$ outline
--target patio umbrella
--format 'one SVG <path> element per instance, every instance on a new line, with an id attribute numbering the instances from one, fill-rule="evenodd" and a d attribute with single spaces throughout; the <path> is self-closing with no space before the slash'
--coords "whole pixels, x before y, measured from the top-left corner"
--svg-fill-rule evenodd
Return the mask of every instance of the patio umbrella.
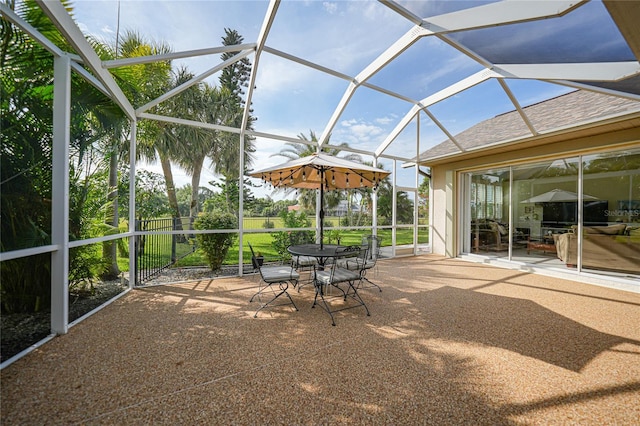
<path id="1" fill-rule="evenodd" d="M 320 243 L 323 247 L 324 191 L 330 190 L 370 187 L 376 188 L 379 184 L 390 172 L 323 153 L 314 153 L 314 154 L 289 161 L 279 165 L 250 173 L 249 176 L 262 179 L 277 188 L 284 187 L 307 189 L 320 189 Z"/>
<path id="2" fill-rule="evenodd" d="M 557 202 L 563 202 L 578 201 L 578 194 L 573 192 L 567 191 L 560 189 L 554 189 L 544 193 L 530 198 L 520 202 L 523 203 L 534 203 Z M 596 200 L 596 197 L 585 194 L 583 196 L 583 200 Z"/>

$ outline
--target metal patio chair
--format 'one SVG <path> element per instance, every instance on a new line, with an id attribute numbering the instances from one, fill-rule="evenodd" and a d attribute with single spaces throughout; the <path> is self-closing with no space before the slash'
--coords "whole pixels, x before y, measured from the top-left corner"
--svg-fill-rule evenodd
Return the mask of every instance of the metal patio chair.
<path id="1" fill-rule="evenodd" d="M 295 287 L 297 284 L 300 276 L 298 272 L 289 265 L 269 266 L 265 266 L 258 264 L 253 247 L 248 242 L 252 255 L 252 263 L 259 273 L 261 278 L 259 284 L 259 290 L 251 297 L 250 302 L 257 298 L 262 304 L 255 313 L 253 318 L 256 318 L 259 312 L 263 309 L 270 307 L 292 305 L 296 311 L 299 311 L 293 300 L 287 291 L 290 283 Z M 262 303 L 262 297 L 264 292 L 269 290 L 273 296 L 266 303 Z M 289 300 L 282 303 L 275 303 L 283 295 Z"/>
<path id="2" fill-rule="evenodd" d="M 366 275 L 369 270 L 374 270 L 377 265 L 377 260 L 380 254 L 381 238 L 373 235 L 368 235 L 364 237 L 363 235 L 361 249 L 357 256 L 352 258 L 346 258 L 339 261 L 340 266 L 359 273 L 361 279 L 356 287 L 360 289 L 373 288 L 377 288 L 381 293 L 382 291 L 380 286 L 369 279 Z"/>
<path id="3" fill-rule="evenodd" d="M 364 301 L 360 296 L 357 290 L 358 285 L 361 280 L 360 272 L 348 269 L 340 266 L 340 262 L 335 261 L 322 270 L 315 269 L 314 274 L 314 284 L 316 292 L 312 308 L 317 305 L 323 308 L 330 315 L 332 322 L 332 326 L 336 325 L 333 313 L 344 310 L 356 308 L 360 306 L 364 307 L 368 317 L 370 313 Z M 349 246 L 336 250 L 336 259 L 353 257 L 357 256 L 363 249 L 359 246 Z M 341 292 L 337 295 L 329 295 L 327 291 L 331 288 L 335 288 Z M 342 303 L 338 302 L 332 307 L 331 303 L 327 303 L 333 299 L 342 299 Z M 318 300 L 318 295 L 320 297 L 321 305 Z M 349 304 L 348 300 L 354 301 Z"/>

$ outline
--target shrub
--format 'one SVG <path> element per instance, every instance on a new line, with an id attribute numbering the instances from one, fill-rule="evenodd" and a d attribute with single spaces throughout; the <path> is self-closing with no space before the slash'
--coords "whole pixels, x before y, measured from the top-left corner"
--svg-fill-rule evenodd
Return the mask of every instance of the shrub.
<path id="1" fill-rule="evenodd" d="M 50 254 L 46 253 L 33 256 L 5 261 L 0 264 L 0 273 L 2 277 L 0 284 L 0 290 L 1 310 L 2 314 L 21 313 L 31 313 L 49 309 L 51 301 L 50 296 L 51 279 L 50 270 Z"/>
<path id="2" fill-rule="evenodd" d="M 330 244 L 334 243 L 339 245 L 341 240 L 342 234 L 340 230 L 335 229 L 328 232 L 327 233 L 328 239 L 328 243 Z"/>
<path id="3" fill-rule="evenodd" d="M 312 242 L 315 235 L 313 231 L 284 231 L 271 233 L 272 241 L 272 245 L 279 256 L 283 259 L 289 258 L 289 254 L 287 251 L 287 246 Z M 283 210 L 279 215 L 283 222 L 284 227 L 289 228 L 311 227 L 311 222 L 304 213 L 297 214 L 296 211 L 289 211 Z"/>
<path id="4" fill-rule="evenodd" d="M 213 272 L 220 268 L 236 238 L 236 233 L 228 233 L 197 234 L 196 236 L 199 248 L 204 252 L 210 267 Z M 200 230 L 210 230 L 235 229 L 239 226 L 237 219 L 233 214 L 226 212 L 216 211 L 202 214 L 195 220 L 194 225 L 195 229 Z"/>

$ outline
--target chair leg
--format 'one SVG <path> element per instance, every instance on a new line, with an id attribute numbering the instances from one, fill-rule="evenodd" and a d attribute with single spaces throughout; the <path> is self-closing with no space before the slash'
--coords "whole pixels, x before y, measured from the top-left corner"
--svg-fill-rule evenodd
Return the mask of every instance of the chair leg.
<path id="1" fill-rule="evenodd" d="M 316 293 L 314 297 L 314 301 L 311 308 L 315 308 L 316 305 L 318 305 L 326 311 L 330 315 L 332 323 L 332 326 L 336 326 L 335 319 L 334 321 L 333 313 L 331 310 L 324 297 L 324 284 L 315 282 L 314 282 Z M 319 294 L 324 306 L 320 306 L 317 301 L 318 296 Z"/>
<path id="2" fill-rule="evenodd" d="M 364 288 L 362 289 L 374 287 L 378 288 L 378 289 L 381 293 L 382 291 L 381 287 L 377 284 L 373 282 L 366 277 L 366 270 L 362 270 L 364 271 L 361 271 L 361 279 L 360 283 L 362 283 L 363 280 L 366 280 L 370 285 L 366 287 L 362 286 L 363 287 L 358 286 L 358 288 Z"/>
<path id="3" fill-rule="evenodd" d="M 251 297 L 249 301 L 250 303 L 253 302 L 253 301 L 256 296 L 260 297 L 261 293 L 268 288 L 269 288 L 269 285 L 265 285 L 265 286 L 260 285 L 259 288 L 259 290 Z"/>
<path id="4" fill-rule="evenodd" d="M 298 309 L 290 295 L 286 290 L 289 287 L 285 287 L 285 288 L 283 291 L 286 295 L 290 301 L 290 302 L 294 307 L 297 312 L 298 310 Z M 293 280 L 293 286 L 294 288 L 299 284 L 297 280 Z M 282 284 L 280 286 L 282 289 Z"/>
<path id="5" fill-rule="evenodd" d="M 301 273 L 306 270 L 310 271 L 309 272 L 309 275 L 308 280 L 303 281 L 305 282 L 300 281 L 297 286 L 298 293 L 305 285 L 312 283 L 313 283 L 314 279 L 314 274 L 315 268 L 312 266 L 309 267 L 305 266 L 301 266 L 295 269 L 300 273 Z"/>
<path id="6" fill-rule="evenodd" d="M 349 281 L 347 291 L 343 290 L 338 284 L 330 284 L 334 287 L 341 291 L 343 295 L 333 296 L 329 296 L 333 298 L 340 297 L 346 302 L 348 295 L 357 302 L 357 305 L 348 306 L 332 310 L 331 307 L 324 297 L 324 284 L 316 282 L 315 283 L 316 292 L 312 306 L 313 309 L 317 305 L 324 309 L 331 317 L 332 326 L 336 325 L 333 313 L 341 311 L 355 308 L 362 305 L 366 310 L 367 316 L 371 315 L 364 301 L 360 296 L 355 287 L 353 282 Z M 318 294 L 322 302 L 322 305 L 318 301 Z M 351 292 L 353 289 L 353 295 Z"/>
<path id="7" fill-rule="evenodd" d="M 276 283 L 267 284 L 262 288 L 251 298 L 250 303 L 257 295 L 260 301 L 260 296 L 265 289 L 269 288 L 273 291 L 275 295 L 272 299 L 267 302 L 262 304 L 254 314 L 254 318 L 257 318 L 258 313 L 262 310 L 267 307 L 283 306 L 288 305 L 293 305 L 293 306 L 297 312 L 299 310 L 292 299 L 287 290 L 288 290 L 289 282 L 279 282 L 278 284 L 281 292 L 276 293 L 271 286 Z M 273 304 L 282 294 L 286 295 L 290 302 L 285 303 Z"/>
<path id="8" fill-rule="evenodd" d="M 354 290 L 353 291 L 353 296 L 351 296 L 351 297 L 364 307 L 368 316 L 370 316 L 370 313 L 363 299 L 362 299 L 357 291 L 356 287 L 353 283 L 353 282 L 349 281 L 349 288 Z M 349 294 L 349 289 L 347 289 L 347 294 Z M 361 283 L 362 279 L 358 282 Z"/>
<path id="9" fill-rule="evenodd" d="M 381 287 L 377 284 L 373 282 L 366 277 L 363 277 L 363 280 L 367 280 L 366 281 L 371 284 L 370 285 L 369 287 L 374 287 L 378 288 L 378 289 L 381 293 L 382 291 Z"/>

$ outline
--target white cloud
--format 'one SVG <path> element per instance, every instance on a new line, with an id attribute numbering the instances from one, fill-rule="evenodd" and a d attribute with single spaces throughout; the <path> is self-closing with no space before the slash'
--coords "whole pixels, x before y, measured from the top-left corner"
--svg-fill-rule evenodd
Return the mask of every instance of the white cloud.
<path id="1" fill-rule="evenodd" d="M 355 119 L 350 119 L 352 120 L 344 120 L 340 122 L 340 125 L 344 127 L 349 127 L 354 125 L 358 123 L 357 122 Z"/>
<path id="2" fill-rule="evenodd" d="M 375 122 L 381 125 L 386 126 L 397 121 L 397 116 L 394 114 L 390 116 L 380 117 L 375 119 Z"/>
<path id="3" fill-rule="evenodd" d="M 256 81 L 257 90 L 256 94 L 261 96 L 265 94 L 281 93 L 282 91 L 301 90 L 306 84 L 310 84 L 313 80 L 313 73 L 309 68 L 300 66 L 294 63 L 287 61 L 268 55 L 264 55 L 261 59 L 260 66 Z"/>
<path id="4" fill-rule="evenodd" d="M 323 2 L 323 8 L 330 14 L 335 14 L 337 11 L 338 7 L 337 3 L 333 2 Z"/>
<path id="5" fill-rule="evenodd" d="M 350 120 L 343 120 L 338 127 L 337 126 L 332 136 L 332 141 L 336 143 L 347 142 L 352 148 L 365 149 L 378 145 L 382 137 L 386 134 L 384 128 L 381 127 L 366 121 L 352 119 Z"/>
<path id="6" fill-rule="evenodd" d="M 90 34 L 89 27 L 88 29 L 87 25 L 81 22 L 77 22 L 78 27 L 79 27 L 83 34 Z"/>
<path id="7" fill-rule="evenodd" d="M 369 124 L 364 123 L 360 123 L 351 126 L 350 129 L 353 134 L 357 137 L 362 140 L 369 140 L 373 137 L 380 135 L 383 131 L 383 129 L 377 126 Z"/>

